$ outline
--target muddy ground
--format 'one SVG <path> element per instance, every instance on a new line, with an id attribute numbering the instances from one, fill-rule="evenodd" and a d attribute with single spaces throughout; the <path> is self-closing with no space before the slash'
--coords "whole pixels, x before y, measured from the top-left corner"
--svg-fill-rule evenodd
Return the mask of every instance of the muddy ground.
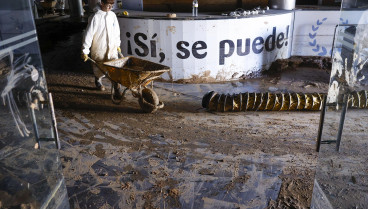
<path id="1" fill-rule="evenodd" d="M 53 95 L 60 137 L 62 144 L 60 152 L 71 208 L 310 208 L 315 170 L 317 162 L 316 141 L 320 112 L 316 111 L 252 112 L 235 112 L 225 113 L 209 112 L 200 106 L 202 97 L 209 90 L 236 93 L 248 91 L 297 92 L 315 92 L 326 93 L 329 79 L 329 72 L 316 66 L 303 67 L 301 64 L 289 63 L 273 73 L 256 78 L 249 78 L 239 81 L 217 84 L 191 84 L 155 82 L 154 89 L 166 107 L 152 114 L 146 114 L 141 111 L 136 98 L 128 93 L 125 101 L 119 105 L 112 104 L 109 89 L 103 92 L 95 90 L 91 64 L 80 62 L 81 31 L 66 35 L 63 40 L 52 42 L 40 39 L 42 56 L 49 90 Z M 105 85 L 109 84 L 108 80 L 104 80 Z"/>

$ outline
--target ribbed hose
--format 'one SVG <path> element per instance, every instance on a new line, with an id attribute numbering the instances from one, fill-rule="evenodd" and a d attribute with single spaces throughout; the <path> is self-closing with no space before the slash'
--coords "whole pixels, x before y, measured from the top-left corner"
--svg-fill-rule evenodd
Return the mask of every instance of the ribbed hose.
<path id="1" fill-rule="evenodd" d="M 219 94 L 213 91 L 204 94 L 201 105 L 211 111 L 227 112 L 230 111 L 284 111 L 307 110 L 316 111 L 321 110 L 324 96 L 327 94 L 319 93 L 268 93 L 270 92 L 262 93 L 250 93 L 248 92 L 236 94 Z M 348 106 L 352 108 L 368 108 L 368 95 L 367 91 L 360 91 L 349 94 Z"/>
<path id="2" fill-rule="evenodd" d="M 213 91 L 204 95 L 202 102 L 202 106 L 212 111 L 226 112 L 231 111 L 275 111 L 298 110 L 320 110 L 324 94 L 320 94 L 316 93 L 312 94 L 294 93 L 249 93 L 249 92 L 237 94 L 229 95 L 231 94 L 218 94 Z"/>

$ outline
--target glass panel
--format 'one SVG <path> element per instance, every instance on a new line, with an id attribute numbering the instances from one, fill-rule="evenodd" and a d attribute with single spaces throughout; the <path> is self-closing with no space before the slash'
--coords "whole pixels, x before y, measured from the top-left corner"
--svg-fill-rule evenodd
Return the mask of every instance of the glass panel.
<path id="1" fill-rule="evenodd" d="M 336 34 L 330 83 L 327 99 L 325 118 L 321 122 L 322 128 L 321 142 L 318 166 L 316 173 L 315 184 L 313 193 L 312 208 L 364 208 L 368 200 L 368 179 L 366 161 L 367 163 L 368 131 L 368 125 L 367 120 L 368 116 L 367 93 L 368 77 L 367 79 L 368 68 L 367 64 L 368 58 L 368 44 L 367 40 L 368 24 L 368 2 L 361 0 L 345 0 L 342 4 L 341 14 L 340 19 L 342 23 L 336 29 Z M 352 22 L 357 24 L 350 24 Z"/>
<path id="2" fill-rule="evenodd" d="M 61 168 L 58 151 L 55 146 L 57 133 L 52 120 L 50 102 L 39 49 L 36 32 L 29 0 L 25 0 L 2 1 L 0 8 L 0 208 L 69 208 L 67 195 Z"/>

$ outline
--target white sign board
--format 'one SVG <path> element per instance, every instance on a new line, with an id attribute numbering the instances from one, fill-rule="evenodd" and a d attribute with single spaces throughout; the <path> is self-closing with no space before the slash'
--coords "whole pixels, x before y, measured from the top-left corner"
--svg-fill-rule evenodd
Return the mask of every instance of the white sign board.
<path id="1" fill-rule="evenodd" d="M 175 80 L 182 79 L 205 78 L 210 78 L 220 81 L 235 79 L 254 73 L 258 73 L 263 69 L 268 69 L 271 63 L 277 59 L 285 59 L 290 57 L 291 47 L 291 37 L 293 12 L 274 15 L 262 15 L 249 18 L 229 19 L 195 20 L 178 19 L 174 20 L 168 19 L 154 19 L 118 18 L 121 31 L 122 51 L 125 56 L 130 55 L 166 65 L 172 67 L 172 75 L 163 75 L 163 78 L 168 79 L 171 77 Z"/>

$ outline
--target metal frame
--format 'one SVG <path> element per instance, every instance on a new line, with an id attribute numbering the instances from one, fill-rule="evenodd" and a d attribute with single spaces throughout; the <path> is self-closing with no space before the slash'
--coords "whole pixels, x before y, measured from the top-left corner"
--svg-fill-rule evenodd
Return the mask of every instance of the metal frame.
<path id="1" fill-rule="evenodd" d="M 40 150 L 41 146 L 41 141 L 54 141 L 55 143 L 56 149 L 60 149 L 60 143 L 57 129 L 57 125 L 55 113 L 54 108 L 53 101 L 51 93 L 47 94 L 49 95 L 49 100 L 44 102 L 48 102 L 50 107 L 50 111 L 52 126 L 52 137 L 50 138 L 40 138 L 38 128 L 36 117 L 36 114 L 33 108 L 29 107 L 32 102 L 32 97 L 31 93 L 28 93 L 27 96 L 29 112 L 30 112 L 32 122 L 35 135 L 36 142 L 38 143 L 38 147 Z"/>

